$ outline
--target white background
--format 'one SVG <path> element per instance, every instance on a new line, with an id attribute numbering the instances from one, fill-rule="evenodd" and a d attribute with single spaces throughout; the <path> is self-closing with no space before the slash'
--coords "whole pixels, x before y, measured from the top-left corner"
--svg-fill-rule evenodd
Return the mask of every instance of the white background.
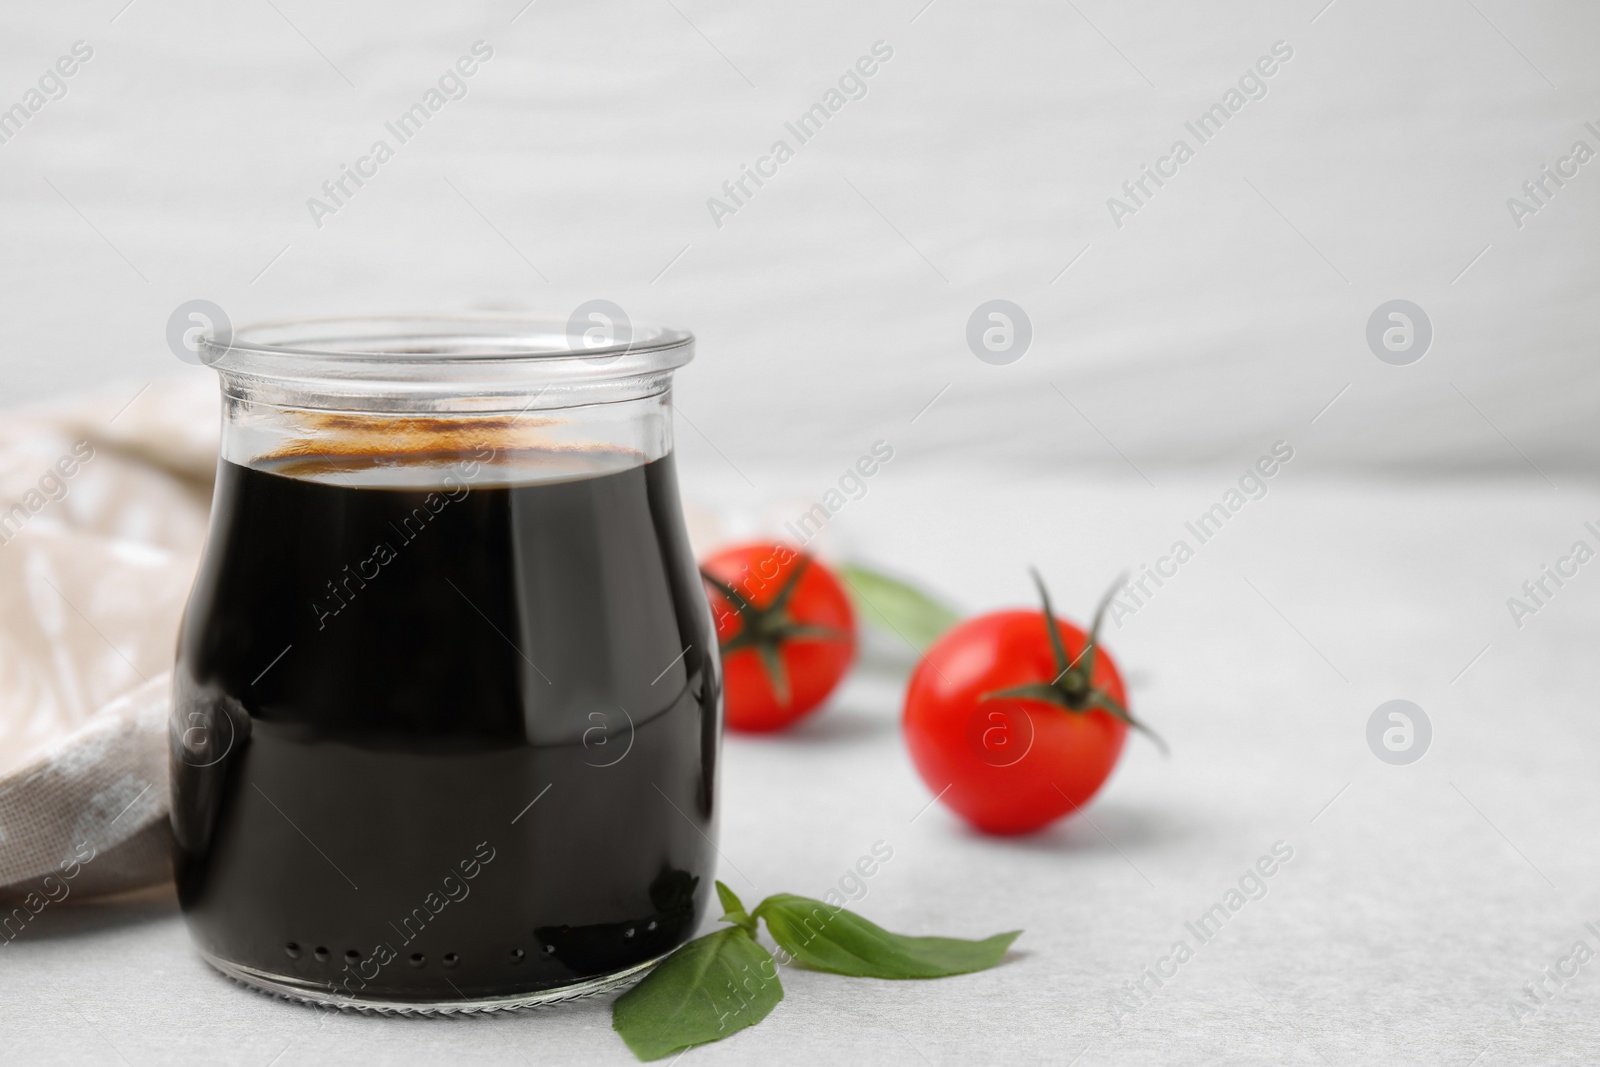
<path id="1" fill-rule="evenodd" d="M 1043 567 L 1065 613 L 1081 617 L 1117 571 L 1153 560 L 1275 440 L 1293 441 L 1297 458 L 1171 586 L 1110 636 L 1140 711 L 1174 746 L 1167 762 L 1138 740 L 1090 815 L 1016 843 L 975 838 L 928 800 L 897 739 L 895 681 L 863 674 L 834 705 L 786 739 L 729 741 L 722 843 L 737 888 L 819 893 L 878 837 L 897 848 L 861 910 L 906 932 L 1028 931 L 1004 968 L 939 984 L 854 983 L 801 973 L 769 1023 L 686 1062 L 973 1062 L 1548 1063 L 1590 1059 L 1600 982 L 1592 963 L 1520 1028 L 1507 1006 L 1600 917 L 1594 705 L 1600 582 L 1587 571 L 1519 629 L 1505 603 L 1599 519 L 1594 244 L 1600 161 L 1592 162 L 1519 230 L 1505 202 L 1600 120 L 1594 5 L 1488 0 L 979 5 L 964 0 L 759 8 L 694 0 L 329 8 L 297 1 L 107 3 L 7 7 L 0 42 L 0 104 L 10 104 L 80 38 L 96 55 L 0 152 L 0 402 L 10 407 L 94 386 L 126 391 L 184 369 L 165 348 L 166 317 L 185 299 L 213 299 L 238 322 L 310 313 L 498 307 L 565 313 L 594 297 L 697 332 L 701 354 L 679 377 L 679 437 L 686 494 L 732 531 L 798 513 L 879 437 L 897 456 L 828 528 L 828 545 L 919 575 L 970 609 L 1028 602 L 1025 564 Z M 193 958 L 170 900 L 52 913 L 0 957 L 0 985 L 23 1062 L 581 1062 L 622 1056 L 604 1001 L 499 1021 L 419 1024 L 314 1015 L 231 989 Z M 1271 888 L 1119 1031 L 1111 999 L 1279 838 L 1298 850 Z M 495 57 L 340 213 L 316 228 L 304 204 L 480 38 Z M 1279 39 L 1295 58 L 1119 230 L 1105 203 Z M 895 56 L 738 214 L 716 227 L 705 204 L 879 39 Z M 1362 735 L 1371 710 L 1395 696 L 1419 702 L 1434 721 L 1433 750 L 1407 769 L 1374 760 Z M 1035 341 L 1018 363 L 990 367 L 965 347 L 968 314 L 995 296 L 1027 309 Z M 1394 297 L 1425 308 L 1436 338 L 1420 363 L 1389 367 L 1366 348 L 1367 316 Z"/>
<path id="2" fill-rule="evenodd" d="M 1008 467 L 1121 462 L 1107 439 L 1137 464 L 1238 458 L 1287 433 L 1353 382 L 1326 428 L 1326 463 L 1528 471 L 1508 440 L 1544 469 L 1590 465 L 1598 448 L 1593 343 L 1596 171 L 1591 164 L 1519 231 L 1505 201 L 1568 149 L 1600 115 L 1594 54 L 1600 11 L 1585 3 L 1373 2 L 1112 4 L 810 4 L 783 9 L 647 0 L 631 3 L 323 6 L 280 0 L 230 4 L 10 4 L 0 48 L 0 102 L 13 103 L 77 39 L 96 55 L 0 152 L 0 338 L 7 405 L 109 380 L 143 381 L 176 368 L 162 338 L 168 314 L 185 299 L 210 298 L 239 322 L 307 313 L 509 306 L 565 315 L 585 299 L 611 298 L 638 320 L 685 324 L 702 338 L 700 362 L 681 378 L 681 407 L 733 463 L 800 456 L 847 460 L 950 384 L 915 451 L 918 463 L 964 458 Z M 1280 39 L 1295 53 L 1252 102 L 1120 231 L 1105 204 Z M 315 227 L 306 204 L 480 38 L 495 56 L 342 211 Z M 880 39 L 895 58 L 736 215 L 716 227 L 705 204 Z M 1436 326 L 1432 352 L 1404 373 L 1375 361 L 1363 342 L 1369 312 L 1395 297 L 1419 303 Z M 968 313 L 995 296 L 1023 305 L 1035 324 L 1034 350 L 1007 369 L 978 364 L 962 340 Z"/>

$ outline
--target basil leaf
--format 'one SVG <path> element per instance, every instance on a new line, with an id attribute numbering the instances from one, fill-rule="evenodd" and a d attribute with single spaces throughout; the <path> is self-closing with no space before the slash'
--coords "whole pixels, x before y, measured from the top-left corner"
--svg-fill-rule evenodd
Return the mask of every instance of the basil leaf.
<path id="1" fill-rule="evenodd" d="M 912 937 L 894 934 L 847 910 L 834 908 L 822 901 L 782 893 L 765 899 L 754 913 L 766 921 L 769 933 L 783 950 L 813 968 L 849 976 L 895 979 L 933 978 L 973 972 L 995 966 L 1021 931 L 1002 933 L 980 941 L 938 937 Z"/>
<path id="2" fill-rule="evenodd" d="M 784 997 L 772 956 L 741 927 L 730 927 L 691 941 L 676 951 L 613 1004 L 613 1027 L 640 1060 L 658 1060 L 686 1048 L 719 1040 L 763 1020 Z"/>
<path id="3" fill-rule="evenodd" d="M 858 564 L 846 564 L 837 568 L 848 588 L 853 606 L 865 620 L 891 632 L 897 633 L 923 651 L 939 636 L 961 619 L 959 613 L 920 588 Z"/>
<path id="4" fill-rule="evenodd" d="M 721 917 L 721 921 L 735 924 L 747 930 L 753 938 L 758 932 L 756 920 L 750 916 L 737 895 L 719 880 L 715 884 L 718 895 L 725 912 Z"/>

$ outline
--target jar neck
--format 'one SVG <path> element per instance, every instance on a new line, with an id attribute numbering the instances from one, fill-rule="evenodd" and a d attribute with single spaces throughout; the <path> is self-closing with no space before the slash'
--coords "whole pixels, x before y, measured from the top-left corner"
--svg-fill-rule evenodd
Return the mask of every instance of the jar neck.
<path id="1" fill-rule="evenodd" d="M 531 394 L 511 410 L 339 410 L 326 404 L 327 396 L 267 396 L 223 375 L 223 416 L 220 453 L 223 461 L 306 479 L 349 485 L 422 486 L 435 482 L 439 471 L 466 461 L 481 464 L 496 482 L 566 480 L 640 465 L 665 457 L 673 447 L 669 374 L 660 374 L 657 391 L 627 398 L 556 407 L 539 404 L 543 397 Z"/>
<path id="2" fill-rule="evenodd" d="M 565 321 L 510 315 L 413 315 L 311 319 L 228 328 L 224 325 L 201 338 L 201 359 L 219 373 L 224 401 L 222 458 L 232 463 L 350 484 L 411 484 L 437 476 L 439 469 L 469 458 L 504 478 L 579 477 L 587 463 L 606 470 L 658 460 L 671 450 L 671 373 L 692 359 L 694 338 L 686 330 L 632 326 L 619 308 L 614 310 L 602 331 L 577 314 Z"/>

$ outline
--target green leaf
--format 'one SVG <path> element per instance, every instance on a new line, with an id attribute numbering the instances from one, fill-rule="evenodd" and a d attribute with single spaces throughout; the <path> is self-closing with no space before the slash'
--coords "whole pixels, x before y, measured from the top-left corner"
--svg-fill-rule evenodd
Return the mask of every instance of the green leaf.
<path id="1" fill-rule="evenodd" d="M 686 943 L 614 1003 L 613 1027 L 641 1061 L 657 1060 L 694 1046 L 719 1040 L 763 1020 L 784 997 L 774 959 L 743 928 L 729 927 Z"/>
<path id="2" fill-rule="evenodd" d="M 754 915 L 764 919 L 775 942 L 787 953 L 814 968 L 849 976 L 895 979 L 934 978 L 973 972 L 995 966 L 1021 931 L 1002 933 L 980 941 L 938 937 L 912 937 L 894 934 L 845 909 L 836 909 L 821 901 L 788 894 L 776 894 L 761 902 Z"/>
<path id="3" fill-rule="evenodd" d="M 742 913 L 746 910 L 740 899 L 732 890 L 719 880 L 714 883 L 719 899 L 725 911 Z"/>
<path id="4" fill-rule="evenodd" d="M 725 914 L 721 917 L 721 921 L 735 924 L 747 930 L 753 938 L 758 932 L 757 921 L 749 915 L 738 896 L 719 880 L 715 884 Z"/>
<path id="5" fill-rule="evenodd" d="M 853 606 L 866 621 L 899 635 L 923 652 L 934 640 L 960 620 L 960 614 L 927 592 L 911 584 L 858 564 L 844 564 L 837 569 L 849 589 Z"/>

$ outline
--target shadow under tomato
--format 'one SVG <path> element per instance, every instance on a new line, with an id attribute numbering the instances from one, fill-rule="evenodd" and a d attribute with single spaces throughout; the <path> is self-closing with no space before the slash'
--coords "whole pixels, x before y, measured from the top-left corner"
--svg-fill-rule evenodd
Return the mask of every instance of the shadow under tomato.
<path id="1" fill-rule="evenodd" d="M 993 843 L 1000 847 L 1040 852 L 1073 853 L 1098 852 L 1114 853 L 1154 845 L 1167 845 L 1191 839 L 1196 831 L 1195 824 L 1168 810 L 1136 807 L 1114 802 L 1087 805 L 1081 812 L 1067 815 L 1058 821 L 1031 833 L 1009 836 L 986 834 L 962 822 L 962 833 L 971 840 Z"/>

